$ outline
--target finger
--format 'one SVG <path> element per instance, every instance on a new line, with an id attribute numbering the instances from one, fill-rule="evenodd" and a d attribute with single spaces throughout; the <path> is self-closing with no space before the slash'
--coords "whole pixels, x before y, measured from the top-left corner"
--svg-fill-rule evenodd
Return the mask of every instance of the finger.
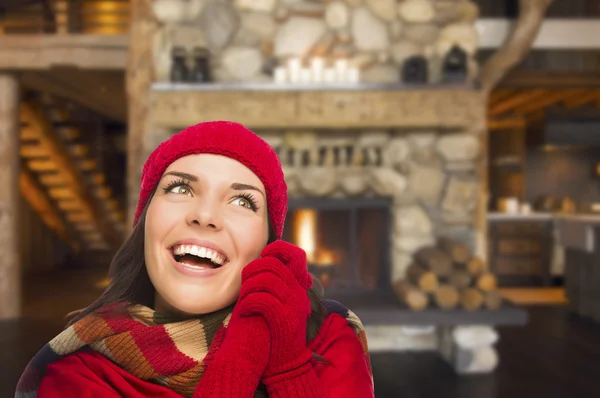
<path id="1" fill-rule="evenodd" d="M 269 326 L 270 330 L 273 325 L 277 323 L 277 318 L 282 316 L 278 315 L 284 313 L 284 306 L 269 293 L 261 292 L 256 292 L 252 294 L 251 299 L 245 300 L 238 310 L 240 311 L 240 315 L 245 317 L 250 316 L 259 316 L 263 317 Z"/>
<path id="2" fill-rule="evenodd" d="M 280 262 L 280 261 L 273 258 L 265 258 L 263 259 L 259 259 L 247 265 L 242 271 L 242 284 L 243 284 L 250 279 L 258 275 L 266 274 L 270 274 L 277 278 L 281 279 L 286 285 L 293 289 L 301 289 L 299 283 L 289 268 Z"/>
<path id="3" fill-rule="evenodd" d="M 290 289 L 283 280 L 271 273 L 264 272 L 266 273 L 257 274 L 245 281 L 242 285 L 240 291 L 240 301 L 245 299 L 245 297 L 253 293 L 268 293 L 280 302 L 284 302 L 286 298 L 291 295 Z"/>
<path id="4" fill-rule="evenodd" d="M 306 251 L 288 242 L 278 240 L 266 246 L 261 255 L 264 258 L 278 258 L 282 263 L 288 267 L 300 285 L 307 291 L 312 285 L 312 279 L 308 271 Z"/>

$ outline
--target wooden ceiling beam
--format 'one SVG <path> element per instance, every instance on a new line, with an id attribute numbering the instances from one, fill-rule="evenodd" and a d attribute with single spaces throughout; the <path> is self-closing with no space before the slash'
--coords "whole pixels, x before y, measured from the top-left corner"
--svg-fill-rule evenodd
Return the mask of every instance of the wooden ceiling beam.
<path id="1" fill-rule="evenodd" d="M 491 105 L 496 104 L 501 101 L 506 99 L 511 96 L 516 92 L 516 90 L 510 89 L 496 89 L 490 94 L 488 103 Z"/>
<path id="2" fill-rule="evenodd" d="M 531 101 L 537 100 L 547 95 L 547 90 L 541 89 L 534 89 L 532 90 L 523 90 L 512 96 L 490 107 L 489 111 L 489 115 L 493 116 L 497 116 L 507 112 L 514 108 Z"/>
<path id="3" fill-rule="evenodd" d="M 74 250 L 79 250 L 79 243 L 70 235 L 68 227 L 62 218 L 50 199 L 46 194 L 44 190 L 37 182 L 27 168 L 22 166 L 20 173 L 19 184 L 21 194 L 41 218 L 43 222 Z"/>
<path id="4" fill-rule="evenodd" d="M 565 102 L 565 107 L 569 109 L 574 109 L 592 102 L 600 100 L 600 89 L 592 89 L 594 90 L 589 90 L 586 94 Z"/>
<path id="5" fill-rule="evenodd" d="M 510 118 L 497 118 L 499 119 L 490 118 L 488 119 L 487 126 L 488 130 L 495 130 L 516 129 L 520 129 L 526 127 L 527 122 L 524 118 L 518 117 L 514 117 Z"/>
<path id="6" fill-rule="evenodd" d="M 67 184 L 76 200 L 80 203 L 84 211 L 89 213 L 100 231 L 113 248 L 117 248 L 122 242 L 123 238 L 119 232 L 115 230 L 111 224 L 107 223 L 101 211 L 95 204 L 93 197 L 89 191 L 82 175 L 70 159 L 57 137 L 53 134 L 49 123 L 38 106 L 32 103 L 24 103 L 21 108 L 21 118 L 37 131 L 41 145 L 48 149 L 51 159 L 64 176 Z"/>
<path id="7" fill-rule="evenodd" d="M 555 72 L 539 70 L 525 70 L 521 68 L 516 68 L 507 74 L 498 85 L 498 89 L 522 89 L 543 88 L 554 89 L 577 88 L 591 88 L 593 87 L 600 88 L 600 73 L 596 72 Z"/>
<path id="8" fill-rule="evenodd" d="M 553 90 L 543 97 L 525 104 L 514 109 L 514 113 L 521 115 L 530 114 L 563 101 L 574 99 L 586 94 L 588 90 L 582 89 L 564 89 L 562 90 Z"/>

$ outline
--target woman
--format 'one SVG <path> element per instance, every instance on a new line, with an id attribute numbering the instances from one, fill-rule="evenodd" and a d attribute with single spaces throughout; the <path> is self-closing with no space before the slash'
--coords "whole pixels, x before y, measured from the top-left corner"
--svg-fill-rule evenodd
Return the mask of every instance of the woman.
<path id="1" fill-rule="evenodd" d="M 320 299 L 313 289 L 305 254 L 300 248 L 281 240 L 287 208 L 287 190 L 281 166 L 274 150 L 254 133 L 237 123 L 217 121 L 191 126 L 162 143 L 150 156 L 143 169 L 140 194 L 132 233 L 116 255 L 110 269 L 111 282 L 100 298 L 77 315 L 66 329 L 45 346 L 32 360 L 19 381 L 16 397 L 91 397 L 294 397 L 372 397 L 374 392 L 364 330 L 356 317 L 338 303 Z"/>

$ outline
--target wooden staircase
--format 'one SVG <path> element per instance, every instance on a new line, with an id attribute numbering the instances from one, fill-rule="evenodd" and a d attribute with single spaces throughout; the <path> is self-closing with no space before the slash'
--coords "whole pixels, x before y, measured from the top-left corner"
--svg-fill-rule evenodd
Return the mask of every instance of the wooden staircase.
<path id="1" fill-rule="evenodd" d="M 70 123 L 71 115 L 67 107 L 49 95 L 38 99 L 33 99 L 23 103 L 20 110 L 21 124 L 21 147 L 20 152 L 22 160 L 21 192 L 42 218 L 48 227 L 52 229 L 76 251 L 80 249 L 88 251 L 107 250 L 113 251 L 122 243 L 125 233 L 125 215 L 120 200 L 116 197 L 108 183 L 102 165 L 102 156 L 92 143 L 95 131 L 85 131 Z"/>

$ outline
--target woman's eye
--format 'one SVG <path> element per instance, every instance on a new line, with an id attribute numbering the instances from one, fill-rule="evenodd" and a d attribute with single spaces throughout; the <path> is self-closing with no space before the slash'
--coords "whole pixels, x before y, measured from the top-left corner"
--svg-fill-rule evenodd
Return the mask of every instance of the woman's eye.
<path id="1" fill-rule="evenodd" d="M 241 206 L 245 207 L 249 209 L 253 209 L 253 205 L 252 204 L 248 199 L 244 198 L 238 198 L 234 200 L 234 204 L 235 203 Z"/>
<path id="2" fill-rule="evenodd" d="M 190 191 L 189 187 L 188 187 L 184 185 L 179 185 L 175 187 L 174 187 L 170 190 L 170 194 L 171 193 L 182 195 L 189 195 L 191 191 Z"/>

